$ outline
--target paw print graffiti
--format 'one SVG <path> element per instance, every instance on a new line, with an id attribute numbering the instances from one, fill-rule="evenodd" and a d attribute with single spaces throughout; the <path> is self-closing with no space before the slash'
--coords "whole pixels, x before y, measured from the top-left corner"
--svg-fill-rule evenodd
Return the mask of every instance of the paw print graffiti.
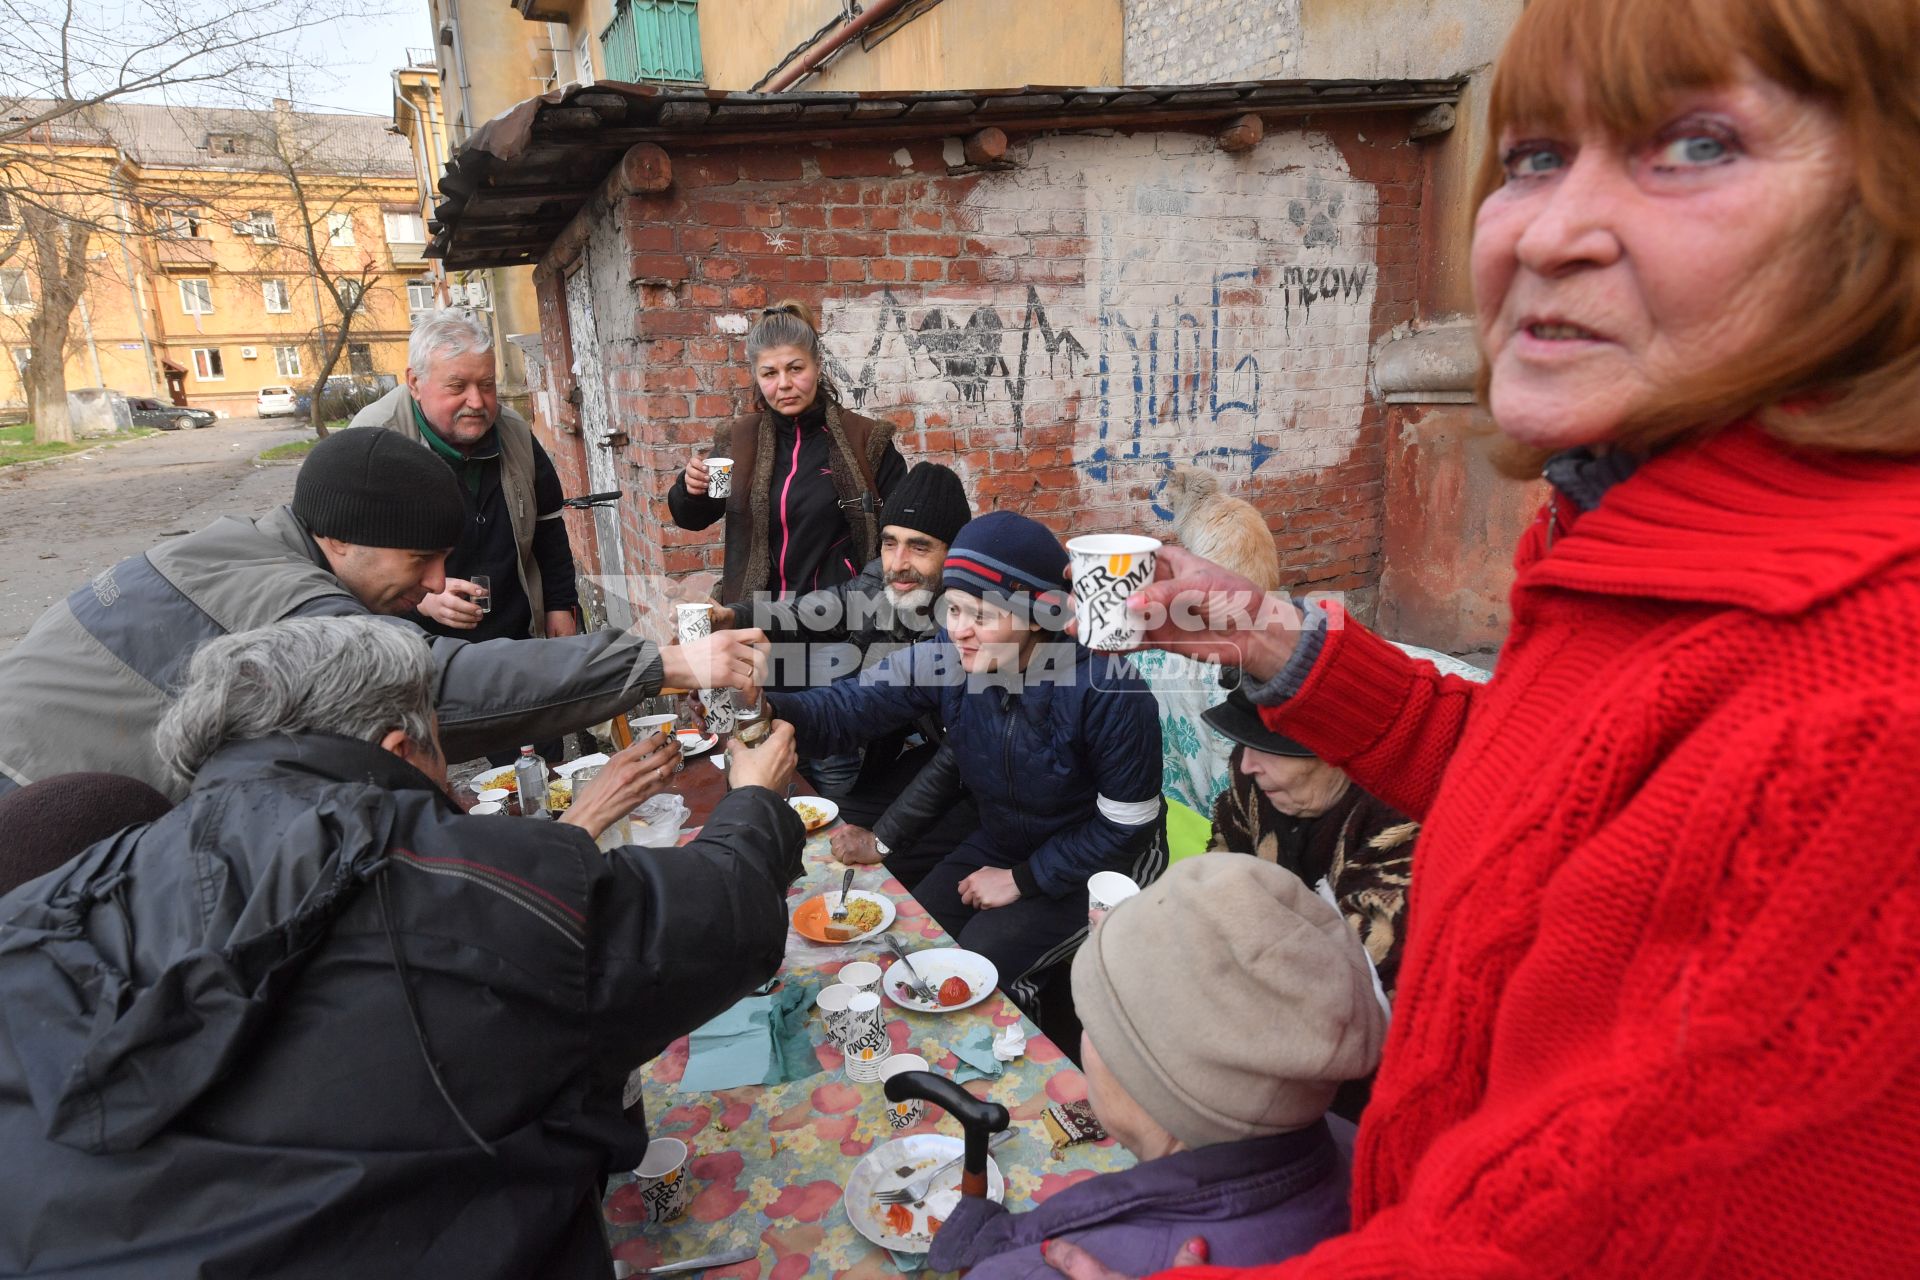
<path id="1" fill-rule="evenodd" d="M 1343 198 L 1337 191 L 1328 193 L 1318 179 L 1311 179 L 1304 198 L 1290 201 L 1288 208 L 1288 220 L 1303 232 L 1303 244 L 1308 248 L 1337 246 L 1340 242 L 1340 233 L 1337 221 L 1343 205 Z"/>

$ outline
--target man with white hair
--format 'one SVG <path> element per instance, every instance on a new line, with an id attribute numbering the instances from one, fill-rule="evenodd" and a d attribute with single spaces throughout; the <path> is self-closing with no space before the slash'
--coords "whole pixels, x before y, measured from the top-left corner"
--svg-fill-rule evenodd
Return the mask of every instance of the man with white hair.
<path id="1" fill-rule="evenodd" d="M 420 443 L 444 460 L 461 481 L 468 507 L 466 527 L 447 557 L 445 589 L 428 595 L 417 608 L 424 627 L 437 634 L 468 640 L 574 635 L 577 631 L 575 570 L 562 510 L 563 493 L 556 470 L 525 419 L 498 402 L 493 340 L 486 322 L 467 311 L 449 308 L 427 313 L 412 331 L 405 383 L 357 413 L 349 426 L 385 428 Z M 491 584 L 485 591 L 474 582 L 477 576 Z M 489 609 L 478 601 L 490 594 Z"/>
<path id="2" fill-rule="evenodd" d="M 615 756 L 556 823 L 467 816 L 449 799 L 435 703 L 438 666 L 412 629 L 366 617 L 291 619 L 200 645 L 156 736 L 161 755 L 194 785 L 159 821 L 128 827 L 0 900 L 0 1275 L 83 1277 L 344 1276 L 357 1280 L 599 1278 L 613 1274 L 600 1207 L 606 1177 L 637 1165 L 648 1148 L 646 1119 L 622 1099 L 629 1072 L 772 977 L 785 954 L 787 887 L 799 871 L 804 825 L 784 800 L 796 759 L 787 725 L 751 750 L 732 748 L 728 794 L 684 848 L 596 847 L 607 825 L 672 782 L 678 747 L 654 735 Z"/>

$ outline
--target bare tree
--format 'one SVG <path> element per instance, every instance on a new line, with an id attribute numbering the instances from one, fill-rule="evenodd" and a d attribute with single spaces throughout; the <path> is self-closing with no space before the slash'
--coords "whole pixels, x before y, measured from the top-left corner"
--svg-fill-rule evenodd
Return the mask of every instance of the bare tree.
<path id="1" fill-rule="evenodd" d="M 0 267 L 26 271 L 33 282 L 32 314 L 23 335 L 31 353 L 24 375 L 39 441 L 71 440 L 66 408 L 65 353 L 74 310 L 86 292 L 95 244 L 155 233 L 122 181 L 115 106 L 124 101 L 261 102 L 287 80 L 295 38 L 321 27 L 380 10 L 360 0 L 0 0 L 0 198 L 14 219 L 13 229 L 0 233 Z"/>

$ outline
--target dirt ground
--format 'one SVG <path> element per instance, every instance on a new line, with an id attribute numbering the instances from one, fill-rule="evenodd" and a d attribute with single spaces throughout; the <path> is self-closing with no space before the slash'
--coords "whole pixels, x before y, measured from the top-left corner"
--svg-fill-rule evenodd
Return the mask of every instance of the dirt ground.
<path id="1" fill-rule="evenodd" d="M 47 463 L 0 468 L 0 652 L 12 647 L 45 609 L 104 568 L 172 536 L 199 529 L 223 514 L 259 515 L 290 499 L 297 463 L 258 463 L 261 450 L 307 436 L 305 421 L 286 418 L 267 420 L 234 418 L 194 431 L 167 432 Z"/>

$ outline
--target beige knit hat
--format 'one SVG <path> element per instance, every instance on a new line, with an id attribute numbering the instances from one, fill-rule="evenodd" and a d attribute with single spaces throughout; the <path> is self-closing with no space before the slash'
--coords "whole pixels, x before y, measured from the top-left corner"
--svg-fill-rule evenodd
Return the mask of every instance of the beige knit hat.
<path id="1" fill-rule="evenodd" d="M 1377 1064 L 1386 1026 L 1361 945 L 1338 913 L 1291 872 L 1251 856 L 1219 852 L 1185 860 L 1107 916 L 1076 955 L 1071 976 L 1077 1012 L 1103 1063 L 1147 1114 L 1189 1148 L 1294 1130 L 1320 1119 L 1341 1082 L 1367 1075 Z"/>

